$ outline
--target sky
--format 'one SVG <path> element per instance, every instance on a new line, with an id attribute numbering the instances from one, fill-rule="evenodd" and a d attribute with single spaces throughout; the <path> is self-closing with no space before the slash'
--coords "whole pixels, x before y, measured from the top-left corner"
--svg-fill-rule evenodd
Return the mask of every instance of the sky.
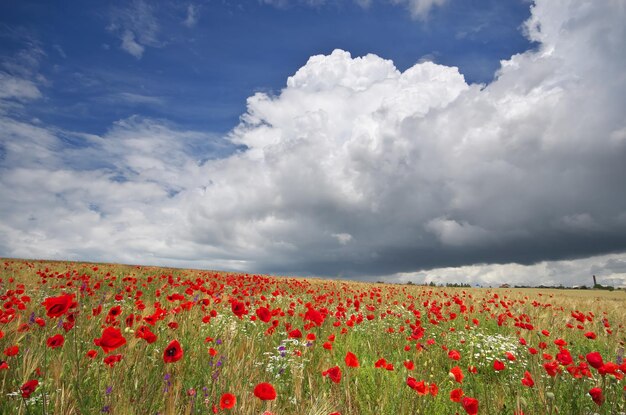
<path id="1" fill-rule="evenodd" d="M 591 285 L 591 274 L 604 284 L 626 285 L 626 7 L 624 1 L 544 0 L 358 0 L 158 1 L 62 2 L 7 0 L 0 5 L 0 256 L 175 266 L 260 273 L 414 283 L 525 284 Z"/>

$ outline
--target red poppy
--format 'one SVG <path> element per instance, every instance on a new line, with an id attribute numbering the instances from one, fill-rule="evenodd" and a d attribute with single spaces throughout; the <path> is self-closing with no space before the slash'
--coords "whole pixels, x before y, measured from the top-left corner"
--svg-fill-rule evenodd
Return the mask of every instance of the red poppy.
<path id="1" fill-rule="evenodd" d="M 113 327 L 108 327 L 103 330 L 101 338 L 94 339 L 94 343 L 102 348 L 104 352 L 108 354 L 110 352 L 126 344 L 126 339 L 122 335 L 120 330 Z"/>
<path id="2" fill-rule="evenodd" d="M 114 365 L 122 360 L 123 356 L 121 355 L 112 355 L 105 357 L 103 360 L 104 363 L 110 367 L 114 367 Z"/>
<path id="3" fill-rule="evenodd" d="M 14 356 L 18 354 L 19 352 L 19 346 L 15 345 L 9 347 L 4 350 L 4 354 L 8 357 Z"/>
<path id="4" fill-rule="evenodd" d="M 26 382 L 21 386 L 20 390 L 23 398 L 29 398 L 32 393 L 34 392 L 37 387 L 39 383 L 38 380 L 34 379 L 35 380 L 30 380 Z"/>
<path id="5" fill-rule="evenodd" d="M 596 387 L 589 390 L 589 394 L 592 398 L 593 401 L 599 406 L 600 406 L 604 403 L 605 399 L 601 388 Z"/>
<path id="6" fill-rule="evenodd" d="M 599 369 L 603 364 L 603 359 L 599 352 L 591 352 L 586 355 L 586 359 L 590 366 L 591 366 L 596 369 Z"/>
<path id="7" fill-rule="evenodd" d="M 543 366 L 549 376 L 553 377 L 557 376 L 556 375 L 560 370 L 557 362 L 555 361 L 553 362 L 545 363 Z"/>
<path id="8" fill-rule="evenodd" d="M 505 366 L 503 362 L 499 360 L 495 360 L 493 364 L 493 365 L 495 371 L 500 371 L 505 369 Z"/>
<path id="9" fill-rule="evenodd" d="M 448 353 L 448 357 L 453 360 L 456 361 L 460 360 L 461 356 L 459 352 L 456 350 L 450 350 Z"/>
<path id="10" fill-rule="evenodd" d="M 464 376 L 460 367 L 456 366 L 449 371 L 449 377 L 459 383 L 462 383 Z"/>
<path id="11" fill-rule="evenodd" d="M 269 383 L 264 382 L 256 385 L 253 392 L 255 396 L 262 400 L 274 400 L 276 397 L 276 392 L 273 386 Z"/>
<path id="12" fill-rule="evenodd" d="M 415 366 L 413 362 L 411 361 L 406 361 L 405 360 L 404 365 L 407 370 L 414 370 Z"/>
<path id="13" fill-rule="evenodd" d="M 291 338 L 301 338 L 302 336 L 302 334 L 300 330 L 298 329 L 294 329 L 288 333 L 288 337 Z"/>
<path id="14" fill-rule="evenodd" d="M 183 357 L 183 351 L 180 344 L 177 340 L 172 340 L 169 344 L 165 349 L 163 355 L 163 359 L 165 363 L 171 363 L 175 362 L 179 360 Z"/>
<path id="15" fill-rule="evenodd" d="M 567 349 L 563 349 L 557 354 L 556 358 L 562 365 L 566 366 L 572 363 L 573 361 L 572 357 L 570 353 Z"/>
<path id="16" fill-rule="evenodd" d="M 140 326 L 135 335 L 137 338 L 141 338 L 143 339 L 150 344 L 155 342 L 157 340 L 157 336 L 152 332 L 149 330 L 148 326 L 142 325 L 144 326 Z"/>
<path id="17" fill-rule="evenodd" d="M 322 372 L 323 377 L 324 376 L 328 376 L 331 380 L 331 381 L 335 383 L 339 383 L 341 379 L 341 372 L 340 367 L 336 366 L 331 368 L 327 370 Z"/>
<path id="18" fill-rule="evenodd" d="M 434 383 L 433 383 L 429 385 L 429 392 L 431 396 L 435 397 L 438 395 L 439 391 L 439 390 L 438 386 Z"/>
<path id="19" fill-rule="evenodd" d="M 603 376 L 607 374 L 610 374 L 616 376 L 616 372 L 619 368 L 619 367 L 616 363 L 612 362 L 606 362 L 598 369 L 598 373 Z M 620 377 L 617 379 L 621 379 L 621 375 Z"/>
<path id="20" fill-rule="evenodd" d="M 521 380 L 522 384 L 528 387 L 533 387 L 534 385 L 534 381 L 530 373 L 531 372 L 525 371 L 524 376 L 525 377 Z"/>
<path id="21" fill-rule="evenodd" d="M 246 308 L 244 303 L 238 301 L 234 301 L 231 303 L 231 307 L 232 311 L 236 316 L 241 318 L 244 315 L 248 313 L 248 311 Z"/>
<path id="22" fill-rule="evenodd" d="M 48 317 L 52 318 L 59 317 L 66 313 L 72 305 L 74 300 L 75 294 L 64 294 L 57 297 L 51 297 L 45 298 L 42 304 L 46 309 L 46 313 Z"/>
<path id="23" fill-rule="evenodd" d="M 478 412 L 478 400 L 474 398 L 468 397 L 464 397 L 461 401 L 461 403 L 465 411 L 470 415 L 476 415 Z"/>
<path id="24" fill-rule="evenodd" d="M 270 321 L 271 319 L 271 313 L 268 308 L 264 307 L 260 307 L 256 310 L 256 314 L 260 320 L 266 323 Z"/>
<path id="25" fill-rule="evenodd" d="M 412 387 L 418 394 L 422 396 L 428 394 L 428 389 L 426 384 L 424 380 L 417 382 L 414 383 L 414 387 Z"/>
<path id="26" fill-rule="evenodd" d="M 236 403 L 236 396 L 230 393 L 225 393 L 221 396 L 220 401 L 220 408 L 223 409 L 229 409 L 233 408 Z"/>
<path id="27" fill-rule="evenodd" d="M 49 337 L 46 342 L 47 346 L 53 349 L 56 348 L 62 347 L 64 343 L 64 339 L 63 335 L 59 334 L 56 334 L 56 335 Z"/>
<path id="28" fill-rule="evenodd" d="M 360 367 L 359 362 L 355 354 L 349 351 L 348 351 L 346 355 L 345 360 L 346 366 L 351 367 Z"/>
<path id="29" fill-rule="evenodd" d="M 450 400 L 454 402 L 460 402 L 464 394 L 463 390 L 459 388 L 460 389 L 455 389 L 450 392 Z"/>

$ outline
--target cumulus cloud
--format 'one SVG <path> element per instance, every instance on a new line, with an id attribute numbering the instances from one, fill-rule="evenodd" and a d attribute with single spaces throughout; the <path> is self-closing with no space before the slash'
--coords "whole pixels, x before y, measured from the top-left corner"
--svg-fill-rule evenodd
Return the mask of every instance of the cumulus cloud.
<path id="1" fill-rule="evenodd" d="M 276 95 L 259 93 L 250 97 L 240 124 L 223 138 L 181 129 L 162 121 L 136 117 L 119 121 L 103 136 L 79 134 L 2 118 L 0 193 L 9 196 L 0 202 L 0 254 L 15 256 L 33 256 L 199 266 L 256 272 L 374 278 L 385 275 L 397 280 L 432 274 L 482 283 L 507 282 L 585 281 L 572 264 L 619 282 L 626 259 L 626 197 L 622 179 L 626 176 L 625 103 L 624 5 L 617 1 L 601 2 L 537 0 L 524 30 L 538 47 L 503 61 L 494 81 L 487 85 L 467 84 L 459 69 L 422 61 L 401 73 L 392 62 L 374 55 L 355 57 L 344 51 L 311 57 Z M 226 157 L 206 159 L 221 150 L 231 154 Z"/>

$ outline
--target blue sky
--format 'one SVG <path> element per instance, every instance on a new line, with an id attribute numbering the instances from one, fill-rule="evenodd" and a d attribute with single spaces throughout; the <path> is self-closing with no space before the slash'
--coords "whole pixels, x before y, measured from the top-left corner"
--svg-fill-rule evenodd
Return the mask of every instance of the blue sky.
<path id="1" fill-rule="evenodd" d="M 405 70 L 421 59 L 429 59 L 450 66 L 457 66 L 469 83 L 490 82 L 501 60 L 532 47 L 519 28 L 530 14 L 526 1 L 491 1 L 456 2 L 433 8 L 426 16 L 412 17 L 406 5 L 374 1 L 367 9 L 349 1 L 331 2 L 314 5 L 298 2 L 274 5 L 257 2 L 89 2 L 63 2 L 62 6 L 51 2 L 9 1 L 1 4 L 2 28 L 0 46 L 3 58 L 14 59 L 16 54 L 35 44 L 40 50 L 39 71 L 48 81 L 40 88 L 46 99 L 33 104 L 22 114 L 68 129 L 102 134 L 116 120 L 135 114 L 164 118 L 187 127 L 223 133 L 235 127 L 241 114 L 245 112 L 246 98 L 257 91 L 278 91 L 285 86 L 285 80 L 313 55 L 329 53 L 338 48 L 359 56 L 372 53 L 393 61 L 398 69 Z M 128 29 L 143 52 L 135 56 L 123 48 L 123 36 Z"/>
<path id="2" fill-rule="evenodd" d="M 5 1 L 0 6 L 0 204 L 0 256 L 150 264 L 290 275 L 307 275 L 388 281 L 588 285 L 593 273 L 604 283 L 626 285 L 626 148 L 625 7 L 621 1 L 565 0 L 503 1 L 419 0 L 268 0 L 244 2 L 164 2 L 137 0 L 113 2 L 53 2 Z"/>

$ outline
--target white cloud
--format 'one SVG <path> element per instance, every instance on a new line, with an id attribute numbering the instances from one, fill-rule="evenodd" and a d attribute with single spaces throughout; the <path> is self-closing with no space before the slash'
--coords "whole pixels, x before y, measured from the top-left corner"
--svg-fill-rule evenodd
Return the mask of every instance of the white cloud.
<path id="1" fill-rule="evenodd" d="M 11 99 L 15 99 L 19 101 L 26 101 L 41 98 L 41 93 L 38 87 L 33 81 L 12 76 L 6 73 L 0 72 L 0 100 Z"/>
<path id="2" fill-rule="evenodd" d="M 116 35 L 121 41 L 120 48 L 138 59 L 142 57 L 146 47 L 159 47 L 163 44 L 158 40 L 158 35 L 160 28 L 152 5 L 142 0 L 133 0 L 127 7 L 114 9 L 111 15 L 111 22 L 107 28 L 108 31 Z"/>
<path id="3" fill-rule="evenodd" d="M 412 17 L 416 18 L 423 19 L 427 18 L 431 10 L 436 6 L 441 6 L 445 4 L 448 0 L 390 0 L 395 4 L 401 4 L 406 5 L 410 12 Z"/>
<path id="4" fill-rule="evenodd" d="M 584 280 L 574 266 L 618 280 L 626 255 L 608 253 L 626 250 L 626 195 L 623 190 L 626 151 L 624 111 L 626 48 L 622 25 L 625 11 L 619 2 L 537 1 L 527 31 L 539 46 L 505 61 L 490 85 L 468 85 L 456 68 L 423 61 L 401 73 L 392 62 L 373 55 L 354 57 L 340 49 L 327 56 L 314 56 L 288 80 L 284 89 L 275 95 L 258 93 L 249 98 L 241 123 L 225 138 L 180 129 L 165 122 L 136 117 L 119 121 L 103 136 L 77 134 L 1 118 L 0 194 L 9 195 L 0 202 L 0 254 L 16 256 L 64 257 L 161 264 L 202 266 L 260 272 L 403 278 L 418 269 L 435 269 L 434 273 L 479 282 L 512 281 L 518 283 Z M 206 147 L 240 145 L 240 150 L 225 158 L 206 161 Z M 66 146 L 68 136 L 84 145 Z"/>
<path id="5" fill-rule="evenodd" d="M 438 268 L 408 273 L 398 273 L 381 279 L 391 282 L 427 284 L 432 282 L 437 284 L 456 283 L 480 284 L 488 286 L 497 286 L 506 283 L 512 286 L 533 284 L 537 285 L 554 286 L 561 284 L 568 286 L 593 286 L 592 276 L 596 274 L 598 283 L 618 287 L 626 287 L 626 256 L 622 254 L 610 254 L 572 260 L 544 261 L 531 265 L 524 265 L 512 263 L 506 264 L 484 264 L 455 267 Z"/>
<path id="6" fill-rule="evenodd" d="M 122 36 L 122 41 L 121 48 L 138 59 L 141 58 L 145 49 L 143 46 L 136 42 L 134 33 L 127 29 Z"/>
<path id="7" fill-rule="evenodd" d="M 443 218 L 436 218 L 425 224 L 425 229 L 435 234 L 444 245 L 459 246 L 467 246 L 473 244 L 481 244 L 490 242 L 494 239 L 494 235 L 482 228 L 478 226 L 471 225 L 464 221 L 460 223 L 454 220 Z"/>
<path id="8" fill-rule="evenodd" d="M 426 19 L 433 8 L 444 5 L 449 0 L 382 0 L 381 3 L 390 3 L 394 5 L 400 5 L 406 7 L 413 18 L 424 20 Z M 328 4 L 333 4 L 327 0 L 260 0 L 260 3 L 271 5 L 278 8 L 286 8 L 294 4 L 300 4 L 311 7 L 319 7 Z M 353 0 L 357 5 L 365 9 L 370 7 L 374 0 Z"/>
<path id="9" fill-rule="evenodd" d="M 352 240 L 352 235 L 351 235 L 347 233 L 334 233 L 333 232 L 332 237 L 336 238 L 338 242 L 342 245 L 346 245 L 348 243 Z"/>
<path id="10" fill-rule="evenodd" d="M 198 18 L 198 6 L 194 5 L 195 4 L 191 4 L 187 6 L 187 14 L 185 19 L 182 24 L 189 28 L 193 27 L 197 24 Z"/>

